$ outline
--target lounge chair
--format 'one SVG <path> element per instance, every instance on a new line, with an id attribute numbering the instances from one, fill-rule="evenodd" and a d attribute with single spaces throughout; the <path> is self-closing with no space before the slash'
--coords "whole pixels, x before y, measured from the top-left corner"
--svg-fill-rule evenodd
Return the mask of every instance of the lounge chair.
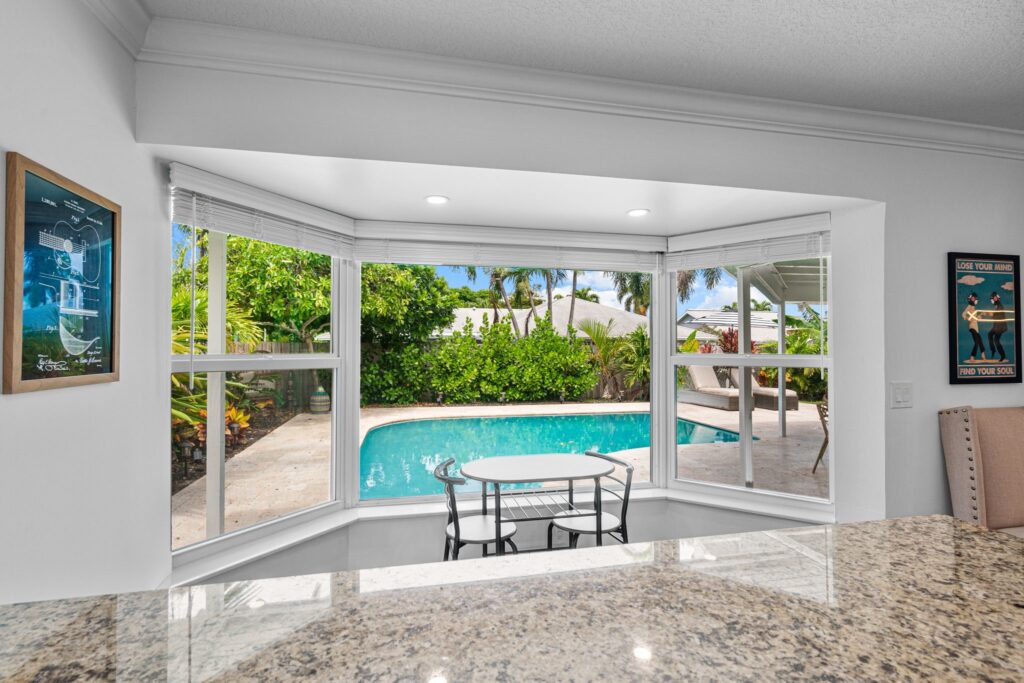
<path id="1" fill-rule="evenodd" d="M 756 373 L 751 373 L 752 381 L 752 391 L 754 399 L 755 408 L 778 410 L 778 388 L 764 387 L 757 382 Z M 786 389 L 785 407 L 787 411 L 795 411 L 799 409 L 799 396 L 794 390 Z M 729 370 L 730 381 L 737 387 L 739 386 L 739 377 L 738 370 L 734 368 Z"/>
<path id="2" fill-rule="evenodd" d="M 677 391 L 677 400 L 681 402 L 724 410 L 739 411 L 739 389 L 722 387 L 712 366 L 688 366 L 688 372 L 692 389 L 681 389 Z"/>

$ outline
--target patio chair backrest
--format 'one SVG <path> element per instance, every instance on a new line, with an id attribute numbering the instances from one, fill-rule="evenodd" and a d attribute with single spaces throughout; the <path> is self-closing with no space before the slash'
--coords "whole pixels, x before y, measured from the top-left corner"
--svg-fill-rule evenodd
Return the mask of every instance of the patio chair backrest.
<path id="1" fill-rule="evenodd" d="M 454 477 L 449 474 L 448 469 L 455 462 L 454 458 L 449 458 L 435 467 L 433 474 L 436 479 L 443 483 L 444 487 L 446 508 L 448 512 L 448 519 L 446 524 L 454 524 L 454 529 L 456 541 L 459 539 L 460 533 L 458 512 L 456 503 L 455 490 L 455 485 L 463 485 L 467 482 L 464 478 Z"/>
<path id="2" fill-rule="evenodd" d="M 625 461 L 596 451 L 586 451 L 585 455 L 592 457 L 599 458 L 621 467 L 625 469 L 625 480 L 621 479 L 613 474 L 605 475 L 604 479 L 609 479 L 618 483 L 624 487 L 621 493 L 615 490 L 602 486 L 601 490 L 611 494 L 619 499 L 621 503 L 621 512 L 620 517 L 624 525 L 625 523 L 629 500 L 634 467 L 631 463 Z"/>
<path id="3" fill-rule="evenodd" d="M 713 367 L 709 366 L 689 366 L 689 373 L 694 389 L 698 390 L 711 388 L 720 389 L 721 385 Z"/>
<path id="4" fill-rule="evenodd" d="M 731 368 L 729 371 L 729 378 L 735 388 L 739 388 L 740 382 L 739 368 Z M 764 388 L 758 381 L 758 373 L 747 370 L 751 378 L 751 388 Z"/>

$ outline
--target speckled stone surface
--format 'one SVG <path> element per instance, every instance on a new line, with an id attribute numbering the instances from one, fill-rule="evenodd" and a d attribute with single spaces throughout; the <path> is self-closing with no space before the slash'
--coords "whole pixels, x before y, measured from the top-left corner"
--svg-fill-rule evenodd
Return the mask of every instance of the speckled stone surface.
<path id="1" fill-rule="evenodd" d="M 1024 540 L 971 527 L 949 517 L 937 516 L 637 544 L 203 586 L 164 591 L 0 607 L 0 680 L 341 681 L 482 681 L 699 679 L 704 680 L 1024 680 Z"/>

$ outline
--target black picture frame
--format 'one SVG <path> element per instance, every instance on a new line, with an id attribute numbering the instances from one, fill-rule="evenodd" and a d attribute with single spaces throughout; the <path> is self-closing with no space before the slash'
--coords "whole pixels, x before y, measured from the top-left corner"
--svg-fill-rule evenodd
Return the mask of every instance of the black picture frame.
<path id="1" fill-rule="evenodd" d="M 949 383 L 954 384 L 987 384 L 1022 383 L 1021 354 L 1020 256 L 961 252 L 949 252 L 947 261 L 948 295 Z"/>

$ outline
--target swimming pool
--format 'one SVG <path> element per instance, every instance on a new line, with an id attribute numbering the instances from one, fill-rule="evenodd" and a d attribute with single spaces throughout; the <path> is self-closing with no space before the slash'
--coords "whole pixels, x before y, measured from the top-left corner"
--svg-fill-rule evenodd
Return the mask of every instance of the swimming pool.
<path id="1" fill-rule="evenodd" d="M 645 412 L 625 413 L 430 419 L 391 423 L 371 429 L 366 435 L 360 449 L 360 498 L 373 499 L 439 494 L 442 488 L 432 474 L 435 466 L 449 457 L 454 458 L 453 474 L 462 464 L 482 457 L 552 453 L 582 453 L 589 449 L 607 453 L 650 446 L 650 414 Z M 677 419 L 677 444 L 732 442 L 739 440 L 737 433 L 690 421 Z M 479 482 L 467 482 L 465 490 L 479 490 Z"/>

